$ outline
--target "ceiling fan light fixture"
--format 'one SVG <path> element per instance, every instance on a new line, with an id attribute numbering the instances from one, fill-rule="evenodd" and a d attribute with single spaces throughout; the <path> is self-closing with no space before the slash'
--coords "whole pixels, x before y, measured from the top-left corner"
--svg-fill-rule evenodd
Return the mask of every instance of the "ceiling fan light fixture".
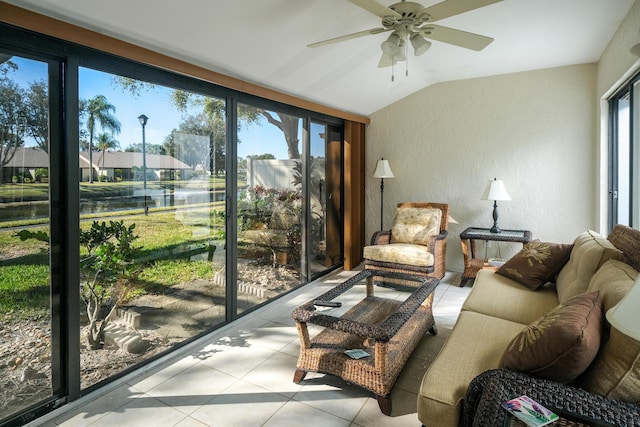
<path id="1" fill-rule="evenodd" d="M 425 53 L 431 46 L 431 42 L 427 41 L 423 36 L 418 33 L 414 33 L 410 38 L 410 41 L 413 47 L 415 56 L 419 56 Z"/>
<path id="2" fill-rule="evenodd" d="M 381 48 L 384 53 L 390 56 L 395 56 L 398 52 L 400 48 L 401 39 L 399 35 L 394 32 L 381 44 Z"/>
<path id="3" fill-rule="evenodd" d="M 397 51 L 392 57 L 393 60 L 398 62 L 407 60 L 406 50 L 406 46 L 404 40 L 401 40 Z"/>

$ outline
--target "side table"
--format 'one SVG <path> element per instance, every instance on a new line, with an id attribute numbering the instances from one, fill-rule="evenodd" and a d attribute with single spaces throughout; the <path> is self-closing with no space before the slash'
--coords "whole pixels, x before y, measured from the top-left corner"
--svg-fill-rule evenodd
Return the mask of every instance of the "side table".
<path id="1" fill-rule="evenodd" d="M 462 250 L 464 258 L 464 271 L 461 278 L 460 287 L 464 287 L 467 281 L 475 279 L 477 272 L 484 267 L 487 260 L 479 257 L 476 248 L 476 240 L 490 241 L 519 242 L 524 244 L 531 241 L 532 235 L 531 231 L 525 230 L 503 230 L 499 233 L 492 233 L 489 228 L 468 227 L 460 235 Z"/>

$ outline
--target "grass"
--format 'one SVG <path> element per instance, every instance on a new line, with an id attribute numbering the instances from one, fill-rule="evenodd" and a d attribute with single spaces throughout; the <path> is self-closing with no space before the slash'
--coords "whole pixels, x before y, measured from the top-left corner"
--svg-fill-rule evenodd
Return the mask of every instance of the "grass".
<path id="1" fill-rule="evenodd" d="M 141 257 L 156 260 L 146 263 L 137 283 L 129 296 L 138 296 L 146 293 L 161 294 L 166 292 L 171 285 L 198 279 L 211 279 L 215 273 L 210 262 L 181 259 L 168 259 L 167 252 L 185 246 L 196 245 L 206 248 L 209 241 L 220 237 L 219 228 L 213 228 L 210 224 L 217 221 L 221 216 L 211 214 L 211 207 L 189 211 L 191 223 L 186 223 L 176 220 L 176 211 L 170 211 L 148 215 L 128 216 L 123 218 L 126 225 L 135 223 L 134 233 L 140 237 L 133 243 L 140 248 Z M 0 314 L 21 312 L 28 313 L 48 308 L 49 302 L 49 268 L 48 247 L 45 243 L 34 240 L 21 241 L 14 230 L 0 230 Z M 86 221 L 81 224 L 81 229 L 88 229 L 91 225 L 91 221 Z M 29 231 L 48 231 L 48 227 L 36 227 Z M 109 221 L 103 217 L 100 221 Z"/>
<path id="2" fill-rule="evenodd" d="M 196 247 L 206 251 L 211 241 L 224 240 L 224 201 L 184 207 L 151 208 L 151 214 L 147 215 L 140 209 L 96 213 L 81 216 L 81 229 L 89 229 L 92 221 L 123 220 L 126 225 L 136 223 L 134 233 L 140 237 L 133 243 L 140 248 L 140 259 L 146 260 L 138 281 L 129 296 L 165 293 L 174 284 L 201 279 L 211 279 L 215 273 L 210 262 L 180 259 L 180 255 Z M 50 303 L 50 280 L 49 249 L 47 244 L 33 239 L 22 241 L 15 233 L 25 226 L 32 232 L 40 231 L 49 232 L 49 219 L 20 219 L 0 221 L 0 319 L 9 313 L 22 316 L 41 316 L 48 312 Z M 31 183 L 27 184 L 0 184 L 0 217 L 4 205 L 20 206 L 23 201 L 25 207 L 34 202 L 49 203 L 49 184 Z M 91 184 L 84 182 L 80 183 L 80 198 L 84 200 L 98 199 L 102 200 L 132 196 L 134 189 L 142 189 L 142 182 L 95 182 Z M 178 188 L 204 188 L 214 191 L 222 191 L 225 187 L 225 178 L 211 178 L 207 181 L 149 181 L 149 188 L 154 189 L 167 187 Z"/>

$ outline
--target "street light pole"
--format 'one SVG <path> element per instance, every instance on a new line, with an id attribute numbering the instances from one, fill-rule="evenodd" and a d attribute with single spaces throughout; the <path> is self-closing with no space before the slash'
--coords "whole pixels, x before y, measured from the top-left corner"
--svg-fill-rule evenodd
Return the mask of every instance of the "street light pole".
<path id="1" fill-rule="evenodd" d="M 142 140 L 143 162 L 143 184 L 144 192 L 143 196 L 144 200 L 144 209 L 145 215 L 148 215 L 147 196 L 147 179 L 146 156 L 146 150 L 145 131 L 145 127 L 149 117 L 143 114 L 138 117 L 140 123 L 142 127 Z"/>

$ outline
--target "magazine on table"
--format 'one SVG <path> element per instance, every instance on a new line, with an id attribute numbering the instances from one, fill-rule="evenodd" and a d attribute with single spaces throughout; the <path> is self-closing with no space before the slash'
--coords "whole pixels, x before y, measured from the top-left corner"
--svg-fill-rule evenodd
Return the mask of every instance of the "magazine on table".
<path id="1" fill-rule="evenodd" d="M 535 427 L 543 426 L 551 423 L 559 419 L 558 415 L 554 413 L 537 402 L 525 395 L 509 400 L 502 405 L 506 410 L 522 421 L 528 426 Z"/>

